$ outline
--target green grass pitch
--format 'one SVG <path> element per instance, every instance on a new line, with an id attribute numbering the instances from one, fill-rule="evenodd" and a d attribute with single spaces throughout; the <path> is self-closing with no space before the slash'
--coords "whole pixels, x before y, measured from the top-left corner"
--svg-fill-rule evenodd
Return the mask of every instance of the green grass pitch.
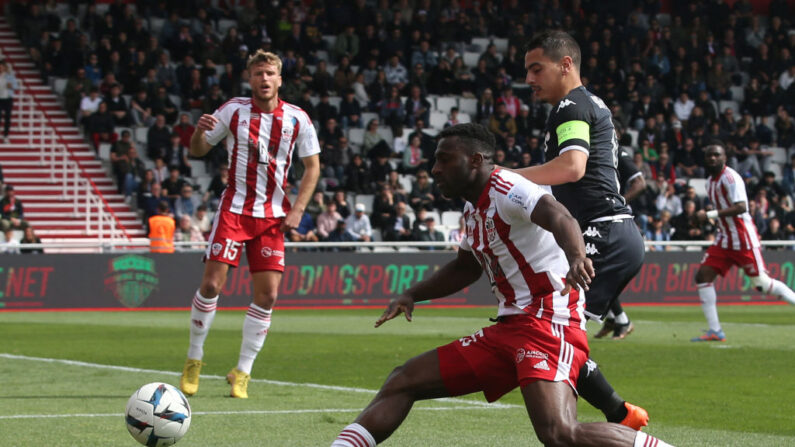
<path id="1" fill-rule="evenodd" d="M 190 430 L 179 446 L 327 446 L 370 400 L 389 372 L 412 356 L 471 333 L 487 324 L 495 309 L 433 309 L 417 307 L 412 324 L 401 318 L 374 330 L 373 323 L 382 310 L 276 310 L 268 339 L 255 365 L 248 400 L 230 399 L 223 376 L 237 362 L 243 311 L 219 311 L 206 344 L 203 377 L 198 394 L 189 399 L 194 413 Z M 699 307 L 632 307 L 627 309 L 637 328 L 624 342 L 590 340 L 592 355 L 623 398 L 647 408 L 652 420 L 646 431 L 678 446 L 795 446 L 795 306 L 726 306 L 719 308 L 728 342 L 696 344 L 688 341 L 705 326 Z M 122 416 L 127 399 L 140 385 L 157 380 L 177 385 L 188 342 L 188 312 L 132 312 L 0 313 L 0 446 L 138 446 L 127 432 Z M 383 445 L 390 446 L 539 446 L 517 391 L 505 396 L 496 406 L 485 405 L 481 395 L 418 403 L 401 428 Z M 603 421 L 600 413 L 580 401 L 579 418 L 584 421 Z M 590 335 L 598 328 L 589 324 Z"/>

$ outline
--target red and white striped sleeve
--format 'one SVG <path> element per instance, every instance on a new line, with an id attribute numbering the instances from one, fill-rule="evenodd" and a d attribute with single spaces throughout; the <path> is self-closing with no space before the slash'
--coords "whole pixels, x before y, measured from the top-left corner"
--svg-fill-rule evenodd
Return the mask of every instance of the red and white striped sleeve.
<path id="1" fill-rule="evenodd" d="M 205 136 L 208 144 L 214 146 L 220 142 L 230 133 L 231 129 L 229 128 L 232 116 L 239 106 L 239 102 L 233 99 L 219 107 L 212 115 L 218 119 L 218 121 L 213 129 L 209 131 L 205 131 Z"/>
<path id="2" fill-rule="evenodd" d="M 299 129 L 295 144 L 296 149 L 299 157 L 304 158 L 320 153 L 321 149 L 320 148 L 316 131 L 312 122 L 308 115 L 301 109 L 297 115 L 299 125 Z"/>

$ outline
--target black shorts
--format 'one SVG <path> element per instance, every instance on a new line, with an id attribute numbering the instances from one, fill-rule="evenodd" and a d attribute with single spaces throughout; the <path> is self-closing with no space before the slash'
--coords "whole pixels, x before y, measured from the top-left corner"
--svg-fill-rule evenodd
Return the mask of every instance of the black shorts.
<path id="1" fill-rule="evenodd" d="M 601 320 L 613 302 L 620 294 L 628 283 L 640 271 L 645 255 L 645 249 L 643 239 L 632 218 L 600 222 L 590 222 L 582 227 L 587 256 L 592 260 L 595 272 L 595 276 L 585 294 L 586 300 L 585 314 L 588 318 Z"/>

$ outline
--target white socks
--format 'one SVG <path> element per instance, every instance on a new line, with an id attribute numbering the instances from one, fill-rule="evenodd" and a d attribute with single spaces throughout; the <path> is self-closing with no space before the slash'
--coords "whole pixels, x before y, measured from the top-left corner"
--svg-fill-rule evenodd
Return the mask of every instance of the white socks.
<path id="1" fill-rule="evenodd" d="M 200 360 L 203 358 L 203 346 L 216 312 L 218 297 L 210 298 L 206 298 L 197 290 L 194 296 L 191 308 L 190 343 L 187 356 L 189 359 Z"/>
<path id="2" fill-rule="evenodd" d="M 716 292 L 713 283 L 697 283 L 699 297 L 701 302 L 702 309 L 708 323 L 709 329 L 717 332 L 721 330 L 721 328 L 718 317 L 716 304 L 717 300 Z"/>
<path id="3" fill-rule="evenodd" d="M 791 304 L 795 304 L 795 292 L 788 288 L 786 284 L 782 283 L 782 282 L 771 278 L 771 284 L 770 288 L 769 293 L 779 297 L 784 300 Z"/>
<path id="4" fill-rule="evenodd" d="M 638 431 L 634 442 L 633 447 L 673 447 L 673 446 L 645 433 Z"/>
<path id="5" fill-rule="evenodd" d="M 630 320 L 625 312 L 623 312 L 619 315 L 615 316 L 615 324 L 622 325 L 628 324 Z"/>
<path id="6" fill-rule="evenodd" d="M 271 310 L 266 310 L 252 303 L 251 303 L 244 320 L 243 329 L 243 335 L 238 365 L 237 369 L 247 374 L 251 373 L 253 363 L 264 343 L 271 323 Z"/>
<path id="7" fill-rule="evenodd" d="M 353 423 L 344 428 L 338 437 L 331 445 L 331 447 L 375 447 L 376 443 L 374 438 L 364 427 L 357 423 Z"/>

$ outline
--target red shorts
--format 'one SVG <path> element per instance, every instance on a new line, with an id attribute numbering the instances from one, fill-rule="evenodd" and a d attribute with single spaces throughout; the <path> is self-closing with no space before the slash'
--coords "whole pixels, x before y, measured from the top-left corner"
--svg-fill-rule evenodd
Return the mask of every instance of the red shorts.
<path id="1" fill-rule="evenodd" d="M 712 244 L 708 249 L 702 261 L 702 265 L 710 267 L 722 276 L 734 265 L 742 268 L 747 276 L 752 277 L 759 276 L 760 273 L 766 273 L 765 265 L 759 248 L 755 248 L 751 250 L 737 250 L 725 249 Z"/>
<path id="2" fill-rule="evenodd" d="M 238 267 L 243 246 L 245 246 L 250 272 L 267 271 L 284 271 L 284 234 L 279 230 L 284 218 L 257 218 L 219 210 L 215 217 L 204 258 L 228 264 L 234 267 Z"/>
<path id="3" fill-rule="evenodd" d="M 529 315 L 515 315 L 471 335 L 437 348 L 442 379 L 451 397 L 481 391 L 489 402 L 495 401 L 518 386 L 523 386 L 539 380 L 558 382 L 565 381 L 575 390 L 579 371 L 588 358 L 589 350 L 585 331 L 579 328 L 567 327 L 541 320 Z"/>

